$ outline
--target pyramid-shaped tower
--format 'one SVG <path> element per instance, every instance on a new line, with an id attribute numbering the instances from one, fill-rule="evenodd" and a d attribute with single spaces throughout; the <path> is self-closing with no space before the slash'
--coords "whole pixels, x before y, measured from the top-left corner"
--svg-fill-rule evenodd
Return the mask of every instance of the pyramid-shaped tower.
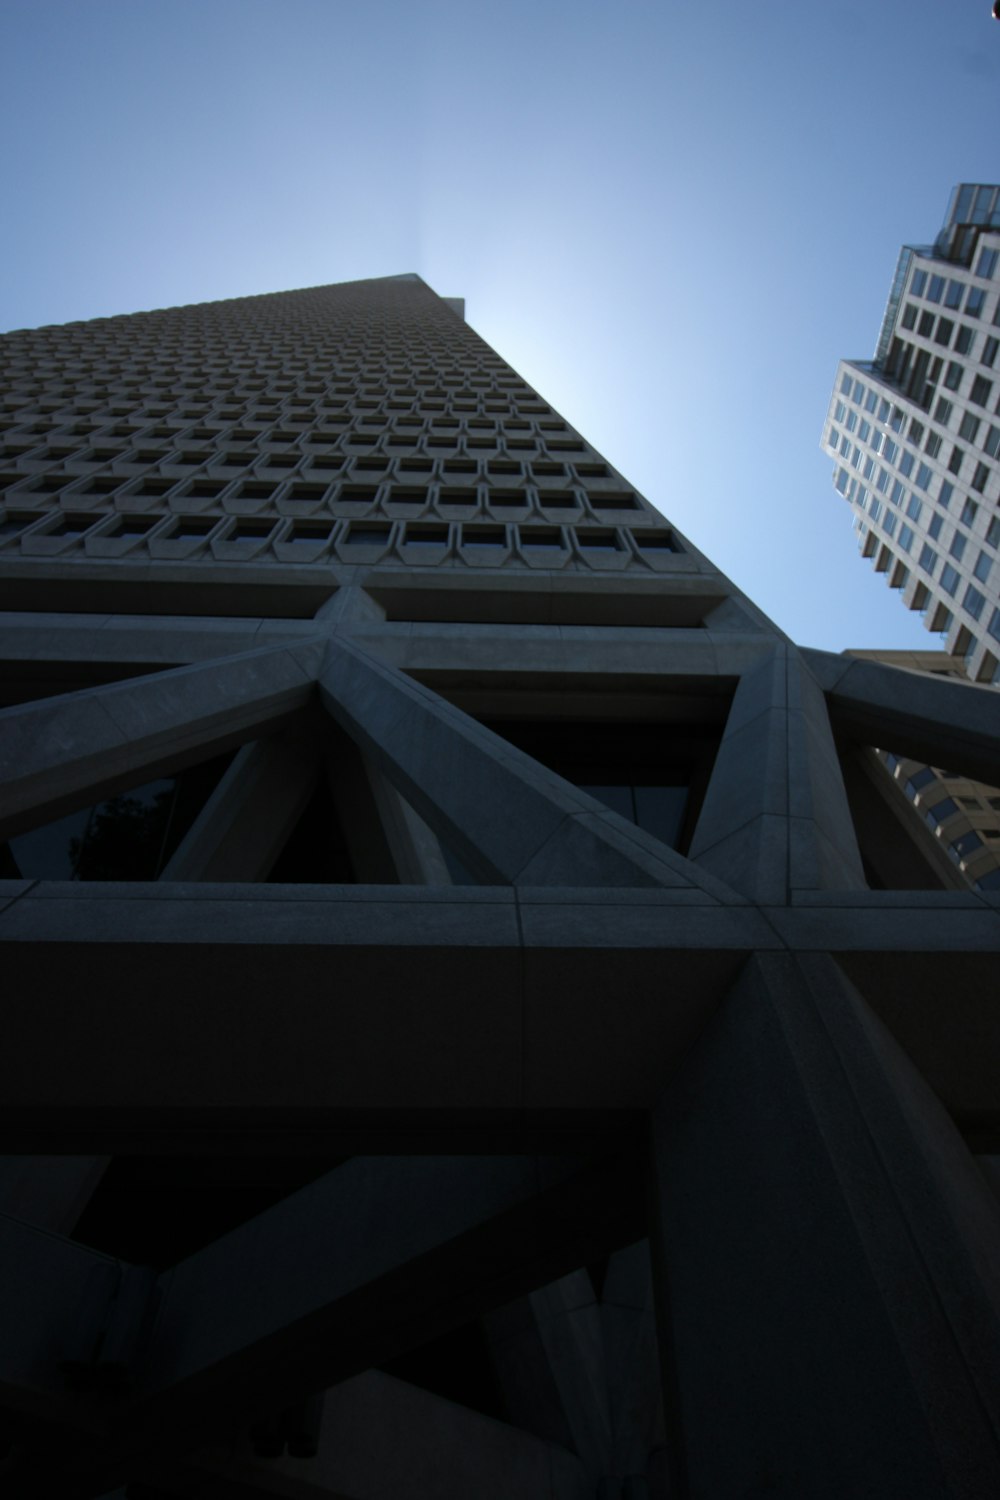
<path id="1" fill-rule="evenodd" d="M 998 897 L 944 889 L 880 783 L 875 747 L 997 782 L 1000 708 L 989 690 L 796 647 L 464 322 L 461 305 L 404 276 L 7 334 L 0 397 L 0 941 L 2 945 L 0 1470 L 12 1496 L 584 1500 L 991 1496 L 1000 1492 L 1000 1310 Z"/>

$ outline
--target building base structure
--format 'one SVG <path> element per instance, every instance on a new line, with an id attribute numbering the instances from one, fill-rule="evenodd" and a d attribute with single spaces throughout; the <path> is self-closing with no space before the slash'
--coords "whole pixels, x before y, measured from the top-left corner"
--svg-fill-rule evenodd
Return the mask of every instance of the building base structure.
<path id="1" fill-rule="evenodd" d="M 1000 1486 L 1000 1208 L 990 1174 L 1000 1147 L 1000 1046 L 995 985 L 1000 919 L 996 893 L 935 887 L 932 867 L 887 885 L 891 832 L 856 791 L 854 769 L 878 747 L 996 782 L 1000 710 L 988 689 L 796 647 L 639 497 L 622 521 L 623 480 L 589 476 L 600 456 L 560 460 L 557 444 L 508 416 L 494 456 L 470 446 L 492 397 L 430 396 L 466 436 L 441 459 L 427 425 L 414 447 L 431 476 L 421 502 L 400 499 L 392 416 L 378 441 L 389 477 L 359 502 L 350 444 L 376 399 L 370 351 L 352 382 L 358 401 L 326 456 L 349 467 L 309 515 L 314 542 L 280 542 L 296 524 L 289 477 L 255 522 L 268 550 L 109 557 L 72 539 L 53 560 L 22 546 L 0 554 L 10 607 L 0 619 L 6 702 L 0 717 L 0 827 L 11 877 L 0 882 L 6 1040 L 0 1059 L 2 1302 L 0 1425 L 9 1493 L 28 1496 L 538 1497 L 992 1497 Z M 391 343 L 404 313 L 441 340 L 433 390 L 464 354 L 463 392 L 491 362 L 453 308 L 407 281 L 328 291 L 331 323 L 346 300 Z M 199 514 L 223 535 L 252 479 L 155 523 Z M 122 457 L 105 461 L 122 503 L 89 511 L 106 530 L 139 514 Z M 575 515 L 553 522 L 543 465 L 565 463 Z M 465 464 L 467 521 L 449 520 L 445 461 Z M 80 514 L 63 499 L 30 524 L 46 535 Z M 311 294 L 287 294 L 264 309 L 292 323 Z M 524 520 L 502 523 L 514 465 Z M 160 463 L 166 507 L 192 492 Z M 465 532 L 501 527 L 504 558 Z M 299 437 L 282 450 L 305 473 L 313 449 Z M 74 879 L 49 874 L 69 837 Z M 391 520 L 392 505 L 425 505 L 421 522 Z M 284 562 L 280 546 L 317 546 L 309 561 Z M 309 370 L 280 398 L 292 414 Z M 197 328 L 221 314 L 185 310 Z"/>

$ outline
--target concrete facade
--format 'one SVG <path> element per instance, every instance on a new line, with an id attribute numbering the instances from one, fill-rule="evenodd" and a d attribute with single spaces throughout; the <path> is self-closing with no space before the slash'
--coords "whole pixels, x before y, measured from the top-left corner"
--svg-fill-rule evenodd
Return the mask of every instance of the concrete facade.
<path id="1" fill-rule="evenodd" d="M 0 920 L 6 1046 L 0 1053 L 1 1475 L 16 1496 L 544 1497 L 548 1500 L 730 1500 L 731 1496 L 992 1498 L 1000 1489 L 1000 1213 L 993 1168 L 1000 1146 L 1000 1042 L 995 995 L 1000 897 L 950 885 L 900 827 L 867 770 L 876 746 L 992 782 L 1000 755 L 1000 699 L 986 688 L 795 647 L 463 322 L 461 306 L 408 276 L 14 334 L 5 340 L 0 752 Z"/>

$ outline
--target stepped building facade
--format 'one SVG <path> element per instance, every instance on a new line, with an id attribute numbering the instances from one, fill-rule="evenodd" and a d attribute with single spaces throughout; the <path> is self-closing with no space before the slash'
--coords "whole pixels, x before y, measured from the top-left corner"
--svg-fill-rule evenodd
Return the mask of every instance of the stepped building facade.
<path id="1" fill-rule="evenodd" d="M 465 323 L 461 305 L 404 276 L 14 333 L 0 341 L 0 930 L 4 1047 L 0 1054 L 0 1476 L 16 1496 L 468 1500 L 729 1500 L 736 1495 L 985 1500 L 1000 1491 L 1000 1038 L 994 993 L 1000 918 L 995 890 L 957 890 L 897 810 L 876 750 L 997 782 L 1000 700 L 981 686 L 796 647 Z M 956 260 L 985 298 L 991 277 Z"/>
<path id="2" fill-rule="evenodd" d="M 1000 682 L 1000 216 L 1000 185 L 960 184 L 953 192 L 945 221 L 934 243 L 901 247 L 873 359 L 840 362 L 823 438 L 825 450 L 834 458 L 833 485 L 852 507 L 861 550 L 910 608 L 922 612 L 927 628 L 942 635 L 947 651 L 963 659 L 973 681 Z"/>

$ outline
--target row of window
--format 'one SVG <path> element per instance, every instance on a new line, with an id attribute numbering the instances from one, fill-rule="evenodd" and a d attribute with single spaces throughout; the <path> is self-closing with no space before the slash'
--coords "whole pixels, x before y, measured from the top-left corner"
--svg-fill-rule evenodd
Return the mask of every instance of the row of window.
<path id="1" fill-rule="evenodd" d="M 928 339 L 945 348 L 954 347 L 955 352 L 964 355 L 971 354 L 976 338 L 975 331 L 966 324 L 958 323 L 942 315 L 937 316 L 927 311 L 921 312 L 910 302 L 904 306 L 900 322 L 903 330 L 916 332 L 918 336 Z M 990 368 L 994 366 L 999 346 L 996 336 L 989 335 L 984 339 L 982 350 L 978 356 L 978 362 Z"/>
<path id="2" fill-rule="evenodd" d="M 516 549 L 568 553 L 574 550 L 584 554 L 629 552 L 667 554 L 681 551 L 669 529 L 637 530 L 622 528 L 494 525 L 340 521 L 239 519 L 216 515 L 155 517 L 105 512 L 99 515 L 76 513 L 37 516 L 9 512 L 0 521 L 0 537 L 5 543 L 19 541 L 33 551 L 52 543 L 170 543 L 189 548 L 191 544 L 228 544 L 254 554 L 267 544 L 317 552 L 335 547 L 387 550 L 392 546 L 443 549 L 483 548 L 501 555 Z"/>
<path id="3" fill-rule="evenodd" d="M 961 280 L 951 279 L 939 274 L 916 269 L 911 277 L 909 294 L 931 303 L 941 304 L 954 311 L 964 311 L 966 316 L 977 318 L 981 316 L 987 293 L 981 288 L 969 284 Z M 995 270 L 996 252 L 985 250 L 980 255 L 980 264 L 991 263 Z"/>
<path id="4" fill-rule="evenodd" d="M 157 474 L 63 474 L 59 472 L 0 470 L 0 491 L 10 497 L 57 496 L 63 502 L 84 507 L 114 494 L 147 508 L 156 501 L 173 502 L 185 495 L 193 499 L 245 499 L 263 505 L 282 500 L 323 502 L 326 498 L 349 499 L 374 495 L 379 484 L 391 487 L 386 492 L 403 503 L 427 494 L 429 483 L 439 487 L 445 503 L 453 495 L 452 504 L 468 504 L 468 493 L 495 504 L 510 504 L 508 487 L 528 481 L 540 492 L 542 505 L 577 505 L 574 483 L 584 491 L 581 499 L 611 510 L 637 510 L 641 504 L 632 490 L 593 488 L 611 478 L 606 463 L 530 463 L 526 466 L 507 459 L 492 459 L 484 465 L 456 460 L 403 459 L 393 465 L 382 460 L 359 459 L 350 465 L 316 459 L 288 477 L 264 478 L 240 465 L 237 479 L 224 474 L 225 462 L 203 475 L 180 478 Z"/>

